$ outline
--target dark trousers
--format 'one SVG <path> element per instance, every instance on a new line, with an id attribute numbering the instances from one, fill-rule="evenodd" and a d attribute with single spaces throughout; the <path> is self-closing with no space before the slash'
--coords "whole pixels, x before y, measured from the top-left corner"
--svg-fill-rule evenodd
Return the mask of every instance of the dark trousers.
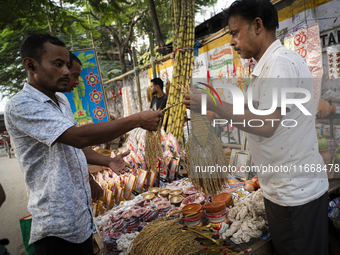
<path id="1" fill-rule="evenodd" d="M 319 198 L 306 204 L 299 206 L 288 207 L 280 206 L 264 198 L 265 203 L 265 207 L 269 225 L 269 229 L 275 250 L 277 255 L 301 255 L 305 254 L 312 255 L 328 255 L 328 216 L 327 212 L 328 206 L 328 194 L 327 192 Z"/>
<path id="2" fill-rule="evenodd" d="M 36 255 L 94 255 L 93 251 L 92 234 L 85 242 L 81 243 L 72 243 L 60 238 L 51 236 L 52 237 L 46 237 L 34 243 L 35 251 L 36 251 Z"/>

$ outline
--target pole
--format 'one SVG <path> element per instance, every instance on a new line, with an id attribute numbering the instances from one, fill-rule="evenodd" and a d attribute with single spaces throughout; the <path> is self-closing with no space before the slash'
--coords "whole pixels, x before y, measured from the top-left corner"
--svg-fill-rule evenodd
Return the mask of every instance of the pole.
<path id="1" fill-rule="evenodd" d="M 103 85 L 105 85 L 111 82 L 112 82 L 123 79 L 125 77 L 129 75 L 134 73 L 134 70 L 131 70 L 117 77 L 111 79 L 103 83 Z M 167 55 L 162 57 L 155 61 L 158 62 L 165 61 L 169 59 L 171 57 L 172 53 L 171 53 Z M 151 65 L 151 63 L 148 63 L 144 65 L 139 68 L 139 70 L 143 70 L 150 67 Z"/>
<path id="2" fill-rule="evenodd" d="M 155 56 L 154 47 L 153 36 L 150 32 L 149 34 L 149 38 L 150 48 L 151 58 L 151 62 L 153 74 L 153 78 L 156 78 L 157 76 L 155 62 Z"/>
<path id="3" fill-rule="evenodd" d="M 142 107 L 141 92 L 140 85 L 139 74 L 139 70 L 137 62 L 137 57 L 136 50 L 133 46 L 132 50 L 133 52 L 133 62 L 135 70 L 136 83 L 137 89 L 138 101 L 139 107 L 139 111 L 142 111 Z"/>

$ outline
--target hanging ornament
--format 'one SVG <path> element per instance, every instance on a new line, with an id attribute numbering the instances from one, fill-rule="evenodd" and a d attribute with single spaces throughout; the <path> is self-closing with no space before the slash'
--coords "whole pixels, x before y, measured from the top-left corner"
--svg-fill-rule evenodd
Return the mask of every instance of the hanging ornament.
<path id="1" fill-rule="evenodd" d="M 115 100 L 116 99 L 116 95 L 113 89 L 112 92 L 112 99 Z"/>
<path id="2" fill-rule="evenodd" d="M 118 88 L 118 92 L 119 96 L 122 96 L 121 86 L 119 84 Z"/>

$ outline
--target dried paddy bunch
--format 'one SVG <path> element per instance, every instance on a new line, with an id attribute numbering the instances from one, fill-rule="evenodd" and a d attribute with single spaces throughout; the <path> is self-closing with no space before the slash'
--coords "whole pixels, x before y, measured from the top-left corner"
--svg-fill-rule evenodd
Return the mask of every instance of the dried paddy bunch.
<path id="1" fill-rule="evenodd" d="M 148 225 L 144 228 L 133 242 L 131 250 L 129 254 L 134 255 L 132 254 L 147 255 L 153 254 L 162 255 L 173 255 L 192 254 L 196 254 L 203 250 L 202 246 L 194 239 L 197 235 L 191 232 L 182 232 L 183 225 L 177 223 L 178 219 L 171 220 L 167 221 L 163 218 L 159 218 Z"/>
<path id="2" fill-rule="evenodd" d="M 190 145 L 186 144 L 187 159 L 186 159 L 188 167 L 188 175 L 194 185 L 195 186 L 200 189 L 207 195 L 214 197 L 220 192 L 221 192 L 223 187 L 227 182 L 227 172 L 223 172 L 222 167 L 227 165 L 226 158 L 220 141 L 214 132 L 207 117 L 193 111 L 191 111 L 191 126 Z M 221 167 L 219 170 L 216 166 L 217 165 Z"/>
<path id="3" fill-rule="evenodd" d="M 157 164 L 158 164 L 158 160 L 160 157 L 162 164 L 162 166 L 165 166 L 165 162 L 163 156 L 163 152 L 161 144 L 161 122 L 158 127 L 157 131 L 153 132 L 154 131 L 146 131 L 145 142 L 145 158 L 147 169 L 151 170 L 155 170 L 158 171 Z"/>

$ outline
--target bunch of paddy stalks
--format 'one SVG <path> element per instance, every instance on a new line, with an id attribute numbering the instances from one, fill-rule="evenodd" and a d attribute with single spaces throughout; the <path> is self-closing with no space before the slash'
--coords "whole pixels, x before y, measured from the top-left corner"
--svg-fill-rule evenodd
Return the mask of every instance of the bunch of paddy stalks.
<path id="1" fill-rule="evenodd" d="M 228 180 L 226 171 L 222 171 L 222 166 L 228 166 L 221 142 L 215 134 L 208 118 L 205 116 L 191 110 L 191 127 L 190 140 L 187 141 L 185 147 L 186 152 L 185 161 L 185 166 L 188 172 L 188 176 L 195 187 L 202 191 L 207 195 L 214 197 L 221 192 L 223 188 L 227 183 Z M 217 169 L 217 165 L 221 167 Z"/>
<path id="2" fill-rule="evenodd" d="M 162 166 L 165 166 L 165 162 L 163 156 L 163 151 L 161 145 L 161 124 L 159 124 L 157 131 L 153 132 L 154 131 L 146 131 L 145 142 L 145 160 L 147 169 L 151 170 L 158 171 L 157 165 L 158 163 L 158 159 L 161 159 Z"/>
<path id="3" fill-rule="evenodd" d="M 152 254 L 163 255 L 210 255 L 225 254 L 234 255 L 243 254 L 249 252 L 250 250 L 238 252 L 233 251 L 231 247 L 225 246 L 223 240 L 219 238 L 215 230 L 211 229 L 210 225 L 202 227 L 189 227 L 181 225 L 177 221 L 180 219 L 168 220 L 164 217 L 161 217 L 147 225 L 134 240 L 131 245 L 131 249 L 128 255 L 148 255 Z"/>

